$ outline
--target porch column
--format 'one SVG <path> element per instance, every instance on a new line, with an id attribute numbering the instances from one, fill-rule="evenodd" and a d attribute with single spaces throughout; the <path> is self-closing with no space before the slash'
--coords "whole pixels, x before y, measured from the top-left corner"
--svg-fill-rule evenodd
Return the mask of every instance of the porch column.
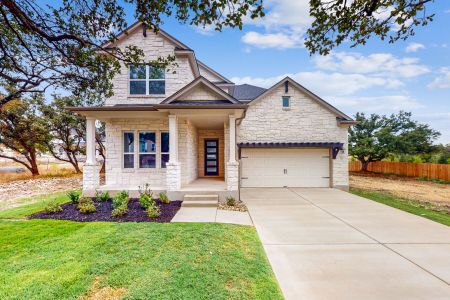
<path id="1" fill-rule="evenodd" d="M 180 164 L 178 160 L 178 132 L 177 115 L 169 115 L 169 161 L 166 165 L 166 187 L 168 191 L 175 191 L 181 189 L 181 168 Z"/>
<path id="2" fill-rule="evenodd" d="M 96 159 L 96 142 L 95 138 L 96 130 L 95 124 L 96 120 L 93 118 L 88 117 L 86 120 L 86 160 L 85 164 L 83 168 L 83 194 L 87 196 L 94 196 L 96 190 L 100 184 L 100 176 L 99 172 L 100 170 L 99 165 Z"/>
<path id="3" fill-rule="evenodd" d="M 239 164 L 236 160 L 236 120 L 234 115 L 230 115 L 229 118 L 229 160 L 226 165 L 226 176 L 227 190 L 231 192 L 231 191 L 235 192 L 238 191 L 239 185 Z M 238 193 L 233 193 L 236 194 Z"/>

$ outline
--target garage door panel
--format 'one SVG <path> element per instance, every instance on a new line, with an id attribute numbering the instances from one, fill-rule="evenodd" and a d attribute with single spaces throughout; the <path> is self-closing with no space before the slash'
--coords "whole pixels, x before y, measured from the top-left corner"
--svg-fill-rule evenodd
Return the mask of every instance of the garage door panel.
<path id="1" fill-rule="evenodd" d="M 285 186 L 294 187 L 329 187 L 329 176 L 330 172 L 329 167 L 329 153 L 328 149 L 242 149 L 242 167 L 241 175 L 243 187 L 281 187 Z"/>

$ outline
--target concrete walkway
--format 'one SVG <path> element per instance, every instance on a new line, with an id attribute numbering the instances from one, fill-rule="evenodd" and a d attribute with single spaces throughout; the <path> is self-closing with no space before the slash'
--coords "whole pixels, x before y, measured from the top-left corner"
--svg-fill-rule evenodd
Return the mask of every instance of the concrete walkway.
<path id="1" fill-rule="evenodd" d="M 446 299 L 450 299 L 450 227 L 335 189 L 305 189 L 297 188 L 283 189 L 241 189 L 241 198 L 246 204 L 282 290 L 286 299 Z"/>
<path id="2" fill-rule="evenodd" d="M 231 211 L 225 210 L 220 210 L 214 207 L 181 207 L 171 222 L 210 222 L 225 223 L 243 225 L 253 225 L 248 212 Z"/>

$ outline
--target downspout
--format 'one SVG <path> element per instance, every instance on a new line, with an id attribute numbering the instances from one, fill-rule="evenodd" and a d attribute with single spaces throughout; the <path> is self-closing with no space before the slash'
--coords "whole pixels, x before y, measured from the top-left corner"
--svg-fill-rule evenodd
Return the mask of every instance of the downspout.
<path id="1" fill-rule="evenodd" d="M 235 121 L 235 129 L 236 127 L 235 134 L 235 140 L 237 143 L 237 125 L 240 125 L 242 121 L 246 116 L 246 112 L 248 108 L 249 107 L 246 107 L 241 118 L 236 118 Z M 239 154 L 239 159 L 238 184 L 238 189 L 239 201 L 241 201 L 240 187 L 241 183 L 241 159 Z M 240 148 L 239 151 L 238 153 L 240 153 Z"/>

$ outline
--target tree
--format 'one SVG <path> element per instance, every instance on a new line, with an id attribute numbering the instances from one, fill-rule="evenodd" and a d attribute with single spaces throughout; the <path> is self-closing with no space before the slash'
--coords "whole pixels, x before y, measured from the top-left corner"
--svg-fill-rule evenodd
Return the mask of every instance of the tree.
<path id="1" fill-rule="evenodd" d="M 0 143 L 19 154 L 19 156 L 8 156 L 0 151 L 0 157 L 12 160 L 25 166 L 30 171 L 33 176 L 39 175 L 39 171 L 37 161 L 38 154 L 45 151 L 47 143 L 51 140 L 44 120 L 39 112 L 39 107 L 43 104 L 44 100 L 42 94 L 34 94 L 28 99 L 14 99 L 0 109 Z M 11 90 L 8 86 L 7 90 Z"/>
<path id="2" fill-rule="evenodd" d="M 357 113 L 354 118 L 359 123 L 349 128 L 349 154 L 357 159 L 361 162 L 363 171 L 367 171 L 370 162 L 379 161 L 385 158 L 391 153 L 398 155 L 410 154 L 411 155 L 430 153 L 434 151 L 433 141 L 441 134 L 425 124 L 421 124 L 411 119 L 411 113 L 401 111 L 397 114 L 393 114 L 389 116 L 383 116 L 372 114 L 368 117 L 363 113 Z"/>
<path id="3" fill-rule="evenodd" d="M 85 154 L 85 147 L 84 143 L 85 137 L 85 119 L 82 117 L 66 110 L 65 107 L 70 106 L 79 106 L 82 102 L 79 98 L 71 96 L 62 97 L 57 95 L 53 95 L 53 101 L 49 104 L 43 104 L 40 108 L 41 110 L 49 131 L 52 136 L 52 140 L 47 142 L 47 149 L 56 159 L 70 163 L 74 168 L 77 173 L 81 173 L 78 160 L 79 154 Z M 59 153 L 61 148 L 63 153 Z"/>
<path id="4" fill-rule="evenodd" d="M 116 41 L 116 34 L 127 28 L 123 3 L 115 0 L 63 0 L 57 4 L 39 5 L 39 1 L 17 0 L 0 0 L 0 83 L 16 84 L 17 88 L 14 92 L 6 95 L 0 101 L 1 106 L 24 93 L 42 92 L 51 87 L 65 89 L 77 96 L 95 93 L 99 97 L 108 97 L 112 95 L 111 79 L 119 72 L 121 63 L 128 64 L 143 62 L 144 52 L 136 46 L 130 46 L 123 49 L 106 47 L 107 43 Z M 145 24 L 143 29 L 158 31 L 164 16 L 172 16 L 180 22 L 198 26 L 213 26 L 220 31 L 225 26 L 242 28 L 244 17 L 256 18 L 263 16 L 262 0 L 217 0 L 213 1 L 197 0 L 129 0 L 124 1 L 135 6 L 135 18 Z M 167 68 L 174 64 L 175 56 L 160 57 L 147 63 Z"/>
<path id="5" fill-rule="evenodd" d="M 425 26 L 433 20 L 434 14 L 430 14 L 427 9 L 435 0 L 359 0 L 355 1 L 345 0 L 310 0 L 310 14 L 313 19 L 312 26 L 308 29 L 305 45 L 312 55 L 317 52 L 323 55 L 329 54 L 332 49 L 339 45 L 344 41 L 351 41 L 351 47 L 361 44 L 364 45 L 373 36 L 377 36 L 382 40 L 388 39 L 389 43 L 393 43 L 401 39 L 405 40 L 409 37 L 415 34 L 414 28 L 420 26 Z"/>
<path id="6" fill-rule="evenodd" d="M 106 153 L 105 155 L 106 149 L 104 145 L 104 141 L 106 137 L 105 127 L 105 123 L 101 122 L 100 121 L 97 127 L 96 125 L 96 135 L 95 137 L 97 145 L 97 150 L 99 154 L 103 159 L 102 167 L 101 168 L 100 173 L 105 173 Z"/>

